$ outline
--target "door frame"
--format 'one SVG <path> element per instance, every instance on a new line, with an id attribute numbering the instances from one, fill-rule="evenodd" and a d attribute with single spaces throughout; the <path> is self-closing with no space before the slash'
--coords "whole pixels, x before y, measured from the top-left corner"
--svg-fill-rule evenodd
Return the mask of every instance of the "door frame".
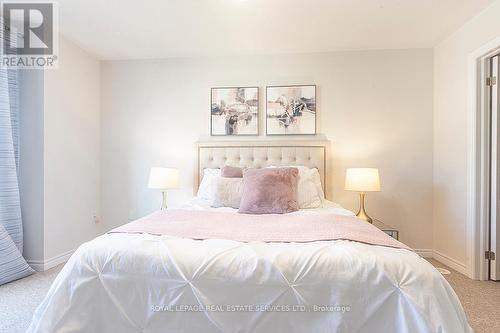
<path id="1" fill-rule="evenodd" d="M 471 279 L 488 280 L 488 262 L 484 257 L 484 253 L 489 247 L 489 196 L 490 192 L 489 165 L 489 117 L 488 113 L 489 93 L 486 87 L 486 78 L 489 71 L 489 64 L 488 59 L 500 52 L 500 36 L 473 51 L 468 57 L 468 94 L 467 117 L 467 168 L 468 172 L 467 179 L 466 253 L 467 259 L 466 264 L 467 274 Z"/>
<path id="2" fill-rule="evenodd" d="M 490 139 L 490 194 L 490 218 L 488 232 L 489 238 L 488 242 L 489 250 L 495 253 L 498 253 L 496 243 L 498 242 L 497 238 L 497 232 L 498 214 L 500 213 L 497 208 L 498 198 L 500 188 L 498 176 L 499 170 L 499 150 L 498 140 L 500 137 L 498 131 L 500 129 L 498 119 L 499 111 L 498 107 L 500 104 L 498 100 L 499 96 L 498 92 L 499 85 L 497 83 L 490 85 L 489 94 L 489 108 L 491 112 L 490 117 Z M 500 61 L 500 53 L 496 53 L 493 57 L 489 58 L 489 68 L 487 69 L 490 74 L 498 79 L 500 78 L 500 73 L 499 69 Z M 500 280 L 497 267 L 498 261 L 489 258 L 488 263 L 488 275 L 490 280 L 494 278 L 495 281 Z M 496 100 L 492 99 L 495 94 L 496 96 Z M 496 112 L 492 112 L 495 108 Z M 495 239 L 495 245 L 493 242 Z"/>

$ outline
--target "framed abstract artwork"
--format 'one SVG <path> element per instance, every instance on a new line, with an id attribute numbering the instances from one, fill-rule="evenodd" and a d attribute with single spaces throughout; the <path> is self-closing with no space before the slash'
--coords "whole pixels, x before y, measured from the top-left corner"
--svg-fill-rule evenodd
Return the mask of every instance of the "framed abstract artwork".
<path id="1" fill-rule="evenodd" d="M 266 86 L 266 135 L 312 135 L 316 134 L 316 85 L 293 85 L 289 86 Z"/>
<path id="2" fill-rule="evenodd" d="M 213 136 L 231 136 L 254 135 L 258 135 L 259 113 L 259 91 L 258 87 L 221 87 L 221 88 L 211 88 L 211 109 L 210 134 Z"/>

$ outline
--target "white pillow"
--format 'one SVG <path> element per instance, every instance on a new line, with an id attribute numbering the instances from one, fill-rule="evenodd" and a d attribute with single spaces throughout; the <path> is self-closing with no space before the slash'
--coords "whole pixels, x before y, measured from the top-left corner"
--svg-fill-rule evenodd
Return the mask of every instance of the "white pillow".
<path id="1" fill-rule="evenodd" d="M 213 207 L 230 207 L 238 209 L 240 205 L 241 197 L 242 199 L 243 179 L 241 178 L 236 178 L 216 177 L 212 183 L 213 188 L 212 189 L 213 196 L 209 204 Z"/>
<path id="2" fill-rule="evenodd" d="M 316 186 L 318 193 L 323 203 L 324 200 L 325 202 L 325 195 L 323 189 L 322 183 L 321 182 L 321 178 L 319 172 L 317 168 L 313 168 L 311 169 L 310 169 L 312 173 L 311 176 L 313 181 Z"/>
<path id="3" fill-rule="evenodd" d="M 294 166 L 299 169 L 298 192 L 297 191 L 299 205 L 301 209 L 315 208 L 322 207 L 323 201 L 322 197 L 318 190 L 317 181 L 319 178 L 319 174 L 317 169 L 310 169 L 306 167 L 302 166 Z M 321 181 L 319 181 L 319 186 L 321 189 Z"/>
<path id="4" fill-rule="evenodd" d="M 320 176 L 317 168 L 309 168 L 305 166 L 295 166 L 283 166 L 286 167 L 293 167 L 299 169 L 298 189 L 297 191 L 299 207 L 302 209 L 315 208 L 322 207 L 324 199 L 325 199 L 323 190 L 322 188 Z M 269 166 L 274 168 L 275 166 Z"/>
<path id="5" fill-rule="evenodd" d="M 201 182 L 197 193 L 197 197 L 207 200 L 213 200 L 213 186 L 212 184 L 217 177 L 220 177 L 221 171 L 220 169 L 215 169 L 205 168 L 203 171 L 203 177 Z"/>

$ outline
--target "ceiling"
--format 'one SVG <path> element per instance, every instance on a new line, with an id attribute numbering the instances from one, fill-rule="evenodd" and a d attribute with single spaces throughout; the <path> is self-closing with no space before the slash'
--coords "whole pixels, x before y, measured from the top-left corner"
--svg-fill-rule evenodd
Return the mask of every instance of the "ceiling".
<path id="1" fill-rule="evenodd" d="M 266 54 L 285 53 L 322 52 L 344 50 L 416 48 L 431 47 L 455 30 L 489 4 L 493 0 L 142 0 L 59 0 L 60 31 L 63 35 L 100 59 L 125 59 Z"/>

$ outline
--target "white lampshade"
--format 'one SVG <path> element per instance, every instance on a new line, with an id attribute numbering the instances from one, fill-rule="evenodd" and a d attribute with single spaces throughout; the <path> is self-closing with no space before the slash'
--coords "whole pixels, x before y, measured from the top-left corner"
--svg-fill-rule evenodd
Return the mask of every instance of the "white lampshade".
<path id="1" fill-rule="evenodd" d="M 346 171 L 345 186 L 345 190 L 352 191 L 364 192 L 375 191 L 380 191 L 380 183 L 379 172 L 377 168 L 348 168 Z"/>
<path id="2" fill-rule="evenodd" d="M 171 168 L 156 167 L 152 167 L 150 171 L 148 187 L 152 189 L 159 189 L 163 190 L 170 189 L 179 189 L 179 172 L 177 169 Z"/>

